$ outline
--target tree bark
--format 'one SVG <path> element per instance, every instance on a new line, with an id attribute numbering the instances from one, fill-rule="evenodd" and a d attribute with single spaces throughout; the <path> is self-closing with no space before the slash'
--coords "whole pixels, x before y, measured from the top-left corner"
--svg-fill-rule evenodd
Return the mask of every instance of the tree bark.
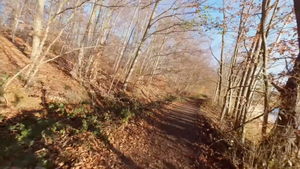
<path id="1" fill-rule="evenodd" d="M 298 95 L 300 80 L 299 81 L 300 75 L 300 53 L 299 53 L 297 58 L 296 58 L 292 72 L 291 72 L 289 77 L 284 88 L 284 90 L 281 94 L 281 99 L 282 99 L 279 116 L 278 120 L 278 124 L 277 128 L 281 129 L 286 127 L 287 125 L 291 125 L 293 126 L 295 122 L 295 118 L 297 105 L 297 101 L 299 100 L 299 95 Z M 294 5 L 297 24 L 298 42 L 298 47 L 300 50 L 300 1 L 296 0 L 294 0 Z"/>
<path id="2" fill-rule="evenodd" d="M 44 17 L 44 12 L 45 0 L 38 0 L 37 6 L 38 6 L 36 15 L 35 16 L 33 28 L 34 29 L 33 36 L 32 50 L 31 55 L 31 60 L 32 60 L 36 57 L 37 57 L 38 52 L 40 43 L 41 41 L 42 26 L 42 22 Z"/>
<path id="3" fill-rule="evenodd" d="M 221 52 L 220 63 L 219 78 L 218 87 L 217 104 L 220 105 L 221 103 L 222 94 L 223 80 L 223 66 L 224 54 L 225 42 L 226 26 L 226 17 L 225 4 L 225 0 L 223 0 L 223 24 L 222 28 L 223 26 L 222 37 L 222 43 Z"/>
<path id="4" fill-rule="evenodd" d="M 17 7 L 17 11 L 14 18 L 15 23 L 14 21 L 14 26 L 12 32 L 12 41 L 14 44 L 15 39 L 15 35 L 18 28 L 20 18 L 22 14 L 23 10 L 25 7 L 27 3 L 27 0 L 23 1 L 25 2 L 18 3 Z"/>
<path id="5" fill-rule="evenodd" d="M 292 70 L 289 75 L 289 77 L 284 87 L 278 90 L 281 94 L 281 102 L 278 116 L 277 120 L 277 124 L 275 126 L 272 130 L 270 135 L 261 142 L 260 147 L 260 151 L 263 151 L 263 154 L 260 154 L 259 158 L 256 158 L 255 165 L 260 165 L 264 160 L 268 160 L 272 158 L 276 160 L 284 161 L 282 154 L 287 153 L 291 153 L 293 152 L 288 152 L 285 148 L 289 142 L 287 139 L 294 136 L 294 130 L 298 130 L 298 126 L 296 126 L 295 119 L 298 112 L 299 105 L 298 104 L 299 100 L 300 70 L 300 52 L 296 59 Z M 298 47 L 300 50 L 300 1 L 294 0 L 294 6 L 296 17 L 297 24 L 298 42 Z M 270 161 L 266 161 L 267 163 Z"/>
<path id="6" fill-rule="evenodd" d="M 231 107 L 231 98 L 229 94 L 232 92 L 233 82 L 234 69 L 235 67 L 237 56 L 239 49 L 239 44 L 242 34 L 242 29 L 244 21 L 243 20 L 243 14 L 245 7 L 243 6 L 240 18 L 239 29 L 238 34 L 234 51 L 234 53 L 231 59 L 230 68 L 230 74 L 228 78 L 228 85 L 227 90 L 224 97 L 222 111 L 220 120 L 223 121 L 224 118 L 227 113 L 229 113 L 228 109 Z"/>
<path id="7" fill-rule="evenodd" d="M 262 40 L 263 54 L 263 71 L 264 89 L 264 113 L 263 122 L 262 133 L 264 137 L 266 134 L 267 126 L 268 122 L 269 106 L 269 90 L 268 71 L 268 49 L 266 36 L 266 32 L 265 25 L 268 14 L 267 8 L 269 8 L 270 0 L 263 0 L 262 4 L 262 8 L 261 31 Z"/>

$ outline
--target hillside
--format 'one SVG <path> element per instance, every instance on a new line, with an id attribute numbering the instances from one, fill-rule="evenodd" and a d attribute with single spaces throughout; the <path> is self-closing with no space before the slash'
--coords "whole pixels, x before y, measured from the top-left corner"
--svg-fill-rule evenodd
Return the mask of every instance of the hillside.
<path id="1" fill-rule="evenodd" d="M 16 166 L 23 167 L 70 168 L 164 168 L 235 168 L 225 154 L 228 145 L 224 143 L 210 147 L 221 135 L 207 123 L 204 116 L 200 116 L 199 109 L 204 100 L 190 99 L 180 101 L 143 103 L 138 100 L 133 100 L 125 94 L 115 96 L 116 100 L 101 99 L 101 105 L 88 104 L 91 100 L 85 88 L 77 81 L 52 64 L 46 63 L 37 75 L 34 84 L 25 89 L 22 77 L 17 77 L 6 89 L 3 95 L 8 103 L 1 104 L 1 139 L 1 167 Z M 4 36 L 0 36 L 1 49 L 0 57 L 2 61 L 0 65 L 3 79 L 10 78 L 31 61 L 19 49 Z M 213 140 L 207 140 L 207 136 L 212 134 Z M 43 104 L 44 96 L 47 103 Z M 170 97 L 169 101 L 176 99 Z M 46 90 L 45 95 L 41 90 Z"/>
<path id="2" fill-rule="evenodd" d="M 46 94 L 45 95 L 47 101 L 49 102 L 76 103 L 84 102 L 89 100 L 88 94 L 84 87 L 81 86 L 80 83 L 70 77 L 60 70 L 54 66 L 50 64 L 43 64 L 35 79 L 35 83 L 25 90 L 24 86 L 24 82 L 22 76 L 19 76 L 9 84 L 6 88 L 4 97 L 7 99 L 8 105 L 6 106 L 12 106 L 20 110 L 37 110 L 42 108 L 41 98 L 43 94 L 41 90 L 45 90 Z M 1 77 L 3 81 L 7 80 L 7 79 L 12 77 L 24 67 L 30 63 L 30 59 L 23 54 L 17 47 L 6 38 L 4 36 L 0 36 L 0 42 L 1 48 L 0 57 L 1 61 L 0 65 L 1 69 Z"/>

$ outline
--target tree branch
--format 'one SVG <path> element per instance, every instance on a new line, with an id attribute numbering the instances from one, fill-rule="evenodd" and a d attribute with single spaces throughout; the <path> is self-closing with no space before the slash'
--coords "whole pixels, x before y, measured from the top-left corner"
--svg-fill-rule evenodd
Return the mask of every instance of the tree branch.
<path id="1" fill-rule="evenodd" d="M 91 0 L 87 0 L 85 1 L 84 1 L 80 4 L 74 7 L 70 7 L 66 8 L 63 10 L 55 14 L 56 15 L 52 18 L 54 18 L 59 15 L 69 10 L 72 10 L 78 8 L 82 6 L 86 3 L 90 1 Z"/>
<path id="2" fill-rule="evenodd" d="M 283 93 L 284 92 L 284 88 L 283 88 L 279 86 L 273 82 L 271 80 L 271 83 L 275 89 L 277 89 L 278 92 Z"/>
<path id="3" fill-rule="evenodd" d="M 213 57 L 218 63 L 220 66 L 221 64 L 220 60 L 218 60 L 216 56 L 214 54 L 211 47 L 210 45 L 210 51 Z"/>

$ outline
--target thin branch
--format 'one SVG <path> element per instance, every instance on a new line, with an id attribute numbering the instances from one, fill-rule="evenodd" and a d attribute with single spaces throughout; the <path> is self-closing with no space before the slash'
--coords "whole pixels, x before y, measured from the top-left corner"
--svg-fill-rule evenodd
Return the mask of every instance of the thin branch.
<path id="1" fill-rule="evenodd" d="M 97 46 L 93 46 L 78 48 L 76 48 L 70 51 L 64 53 L 56 56 L 53 58 L 47 60 L 41 63 L 42 64 L 46 64 L 44 63 L 50 62 L 54 60 L 67 54 L 71 53 L 75 51 L 77 51 L 81 49 L 87 49 L 91 48 L 104 47 L 101 45 Z"/>
<path id="2" fill-rule="evenodd" d="M 155 3 L 157 2 L 155 1 L 153 2 L 152 2 L 148 4 L 141 8 L 142 10 L 150 6 L 151 6 Z"/>
<path id="3" fill-rule="evenodd" d="M 110 8 L 118 8 L 125 7 L 129 4 L 131 3 L 129 2 L 127 2 L 127 3 L 119 5 L 105 5 L 96 3 L 94 4 L 101 7 Z M 135 6 L 130 6 L 133 7 L 137 7 Z"/>
<path id="4" fill-rule="evenodd" d="M 275 89 L 277 89 L 278 92 L 283 93 L 285 91 L 284 88 L 279 86 L 273 82 L 271 82 L 271 83 Z"/>
<path id="5" fill-rule="evenodd" d="M 84 1 L 80 4 L 74 7 L 69 7 L 55 14 L 54 18 L 59 15 L 69 10 L 77 9 L 78 8 L 82 6 L 86 3 L 90 1 L 91 0 L 87 0 L 85 1 Z"/>
<path id="6" fill-rule="evenodd" d="M 160 20 L 164 19 L 165 18 L 174 17 L 174 16 L 180 20 L 183 21 L 182 19 L 178 18 L 178 16 L 182 16 L 197 13 L 195 12 L 188 12 L 186 13 L 179 13 L 171 15 L 164 16 L 153 21 L 150 25 L 151 27 L 153 25 Z"/>
<path id="7" fill-rule="evenodd" d="M 175 24 L 169 27 L 158 30 L 153 32 L 149 34 L 148 35 L 145 39 L 146 39 L 150 37 L 154 34 L 165 31 L 166 30 L 170 29 L 177 26 L 181 26 L 185 24 L 183 23 L 179 23 L 181 24 Z M 186 32 L 186 30 L 183 31 Z M 167 33 L 165 34 L 170 34 L 168 33 Z"/>
<path id="8" fill-rule="evenodd" d="M 164 14 L 172 9 L 175 4 L 176 4 L 177 0 L 175 1 L 174 2 L 167 10 L 166 10 L 160 14 L 155 17 L 153 21 L 154 23 L 151 24 L 151 27 L 156 21 L 157 23 L 156 19 L 157 19 Z"/>
<path id="9" fill-rule="evenodd" d="M 220 60 L 218 60 L 218 59 L 214 54 L 210 45 L 210 50 L 211 54 L 216 61 L 217 61 L 220 66 L 221 64 Z"/>
<path id="10" fill-rule="evenodd" d="M 31 64 L 28 64 L 25 66 L 16 74 L 5 84 L 4 91 L 5 91 L 9 84 L 18 76 Z"/>
<path id="11" fill-rule="evenodd" d="M 231 130 L 224 132 L 226 133 L 236 130 L 237 130 L 242 127 L 249 123 L 253 122 L 254 120 L 258 119 L 264 115 L 264 113 L 261 114 L 249 120 L 237 127 Z M 276 107 L 274 108 L 270 111 L 269 111 L 268 115 L 269 114 L 274 111 L 274 110 L 278 108 L 279 107 Z"/>

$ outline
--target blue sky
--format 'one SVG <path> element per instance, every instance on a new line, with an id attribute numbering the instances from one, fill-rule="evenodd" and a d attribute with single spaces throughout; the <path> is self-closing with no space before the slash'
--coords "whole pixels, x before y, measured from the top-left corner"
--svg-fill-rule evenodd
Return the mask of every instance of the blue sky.
<path id="1" fill-rule="evenodd" d="M 218 34 L 216 30 L 212 30 L 207 33 L 207 37 L 208 35 L 212 40 L 210 44 L 212 49 L 215 56 L 219 58 L 220 57 L 221 49 L 221 41 L 222 35 Z M 225 54 L 230 54 L 233 50 L 233 46 L 231 46 L 235 44 L 235 38 L 231 37 L 232 35 L 236 35 L 236 33 L 235 32 L 231 32 L 226 35 L 225 38 L 226 45 Z M 270 70 L 271 73 L 278 73 L 285 69 L 285 63 L 286 62 L 282 61 L 275 64 L 277 65 L 273 67 Z M 223 5 L 221 0 L 209 0 L 207 3 L 208 6 L 212 6 L 217 8 L 220 7 L 220 9 Z M 210 10 L 210 13 L 212 17 L 212 20 L 214 20 L 219 17 L 219 18 L 223 18 L 223 14 L 215 10 Z M 273 29 L 273 33 L 270 34 L 268 38 L 268 42 L 269 44 L 274 42 L 277 37 L 277 32 L 276 30 L 274 31 Z M 283 34 L 281 38 L 281 39 L 285 39 L 287 40 L 296 38 L 297 37 L 288 36 L 287 34 Z M 250 32 L 248 34 L 249 36 L 253 36 L 256 32 L 256 28 L 250 28 Z M 286 12 L 290 10 L 290 7 L 285 7 L 280 8 L 281 12 Z M 284 30 L 289 30 L 295 26 L 295 24 L 291 24 Z M 257 24 L 259 23 L 260 17 L 258 14 L 255 19 Z M 286 4 L 289 5 L 293 5 L 293 4 L 292 0 L 291 0 Z M 238 7 L 239 3 L 235 3 L 233 6 Z M 281 27 L 284 24 L 282 23 L 277 24 Z M 287 50 L 286 55 L 287 55 L 291 54 Z M 261 3 L 261 1 L 257 1 L 257 3 Z M 214 61 L 212 61 L 216 64 L 218 62 Z M 281 1 L 282 3 L 285 1 Z M 277 55 L 277 57 L 279 56 L 281 55 Z"/>
<path id="2" fill-rule="evenodd" d="M 207 37 L 199 36 L 195 36 L 196 40 L 198 37 L 199 41 L 199 46 L 200 44 L 202 48 L 206 48 L 208 50 L 210 45 L 216 57 L 220 58 L 221 46 L 221 41 L 222 35 L 220 34 L 220 30 L 218 30 L 213 28 L 210 30 L 205 32 L 206 36 Z M 236 32 L 228 32 L 225 37 L 226 44 L 225 55 L 230 55 L 232 53 L 235 42 L 235 40 Z M 204 5 L 209 6 L 207 7 L 221 8 L 223 7 L 222 0 L 208 0 Z M 209 13 L 211 16 L 211 21 L 214 21 L 213 22 L 217 20 L 216 18 L 220 18 L 222 21 L 223 14 L 219 11 L 208 8 Z M 156 14 L 159 14 L 162 9 L 165 9 L 169 7 L 173 4 L 174 0 L 163 0 L 160 4 L 158 9 L 158 13 Z M 278 72 L 285 69 L 282 65 L 282 63 L 278 63 L 276 67 L 271 70 L 273 72 Z M 225 3 L 229 4 L 230 2 L 235 8 L 239 9 L 239 3 L 235 3 L 235 1 L 229 1 L 225 0 Z M 213 64 L 217 65 L 217 62 L 210 55 L 210 51 L 207 51 L 208 55 L 212 61 Z M 254 27 L 255 28 L 251 28 L 249 35 L 253 36 L 256 32 L 256 28 Z M 270 44 L 273 38 L 274 40 L 274 38 L 276 34 L 270 34 L 269 41 Z M 259 15 L 255 15 L 256 24 L 258 24 L 259 20 Z M 238 24 L 238 22 L 239 18 L 237 16 L 233 22 Z M 229 11 L 228 15 L 232 14 L 235 12 L 233 11 Z M 292 38 L 285 35 L 286 36 L 282 36 L 282 38 Z M 261 0 L 257 0 L 257 3 L 261 3 Z M 290 0 L 290 5 L 294 3 Z M 203 39 L 205 39 L 206 43 L 203 43 Z"/>

